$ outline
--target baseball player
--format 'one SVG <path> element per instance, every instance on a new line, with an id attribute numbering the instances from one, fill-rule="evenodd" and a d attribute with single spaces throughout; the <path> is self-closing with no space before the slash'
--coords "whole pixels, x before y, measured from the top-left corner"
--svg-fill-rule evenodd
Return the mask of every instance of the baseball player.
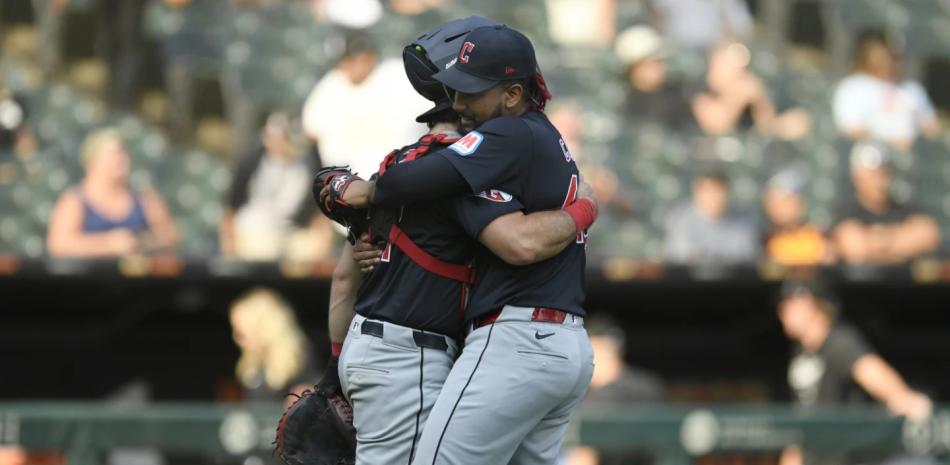
<path id="1" fill-rule="evenodd" d="M 486 189 L 479 195 L 460 195 L 399 208 L 398 219 L 385 236 L 390 240 L 376 269 L 365 277 L 355 299 L 355 311 L 339 355 L 338 382 L 353 407 L 353 421 L 357 434 L 356 463 L 361 464 L 411 463 L 422 428 L 459 351 L 455 338 L 462 333 L 467 292 L 475 273 L 469 265 L 475 251 L 475 237 L 486 247 L 511 262 L 540 261 L 555 255 L 577 239 L 575 220 L 558 205 L 547 211 L 526 216 L 518 199 L 501 191 Z M 391 154 L 380 167 L 381 174 L 407 161 L 417 162 L 427 151 L 443 148 L 459 140 L 458 119 L 443 85 L 430 77 L 455 55 L 466 33 L 488 20 L 473 17 L 446 23 L 405 49 L 404 60 L 410 81 L 422 95 L 436 102 L 436 106 L 418 118 L 430 125 L 430 132 L 416 143 Z M 330 328 L 340 328 L 349 316 L 342 312 L 348 292 L 339 292 L 337 311 L 330 314 Z"/>
<path id="2" fill-rule="evenodd" d="M 583 198 L 575 201 L 580 177 L 572 155 L 557 131 L 542 112 L 550 96 L 536 63 L 533 47 L 524 35 L 503 25 L 477 28 L 466 36 L 456 57 L 435 78 L 456 92 L 453 107 L 461 116 L 462 129 L 472 131 L 448 148 L 414 162 L 395 166 L 374 182 L 355 182 L 341 195 L 350 205 L 390 205 L 409 204 L 461 192 L 478 193 L 493 188 L 517 198 L 528 212 L 561 207 L 574 219 L 577 231 L 574 243 L 548 261 L 517 267 L 483 247 L 476 254 L 477 273 L 471 301 L 464 314 L 469 328 L 462 354 L 451 370 L 422 434 L 413 463 L 417 465 L 554 464 L 570 416 L 586 390 L 593 370 L 592 350 L 583 325 L 584 280 L 586 231 L 596 216 L 596 204 Z"/>

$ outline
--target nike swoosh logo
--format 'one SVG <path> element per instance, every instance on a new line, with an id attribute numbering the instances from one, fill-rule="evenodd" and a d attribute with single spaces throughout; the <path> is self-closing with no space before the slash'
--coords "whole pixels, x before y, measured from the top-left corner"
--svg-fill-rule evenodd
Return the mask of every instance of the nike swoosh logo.
<path id="1" fill-rule="evenodd" d="M 536 331 L 535 338 L 539 340 L 547 338 L 554 335 L 555 334 L 554 332 L 545 334 L 540 334 L 540 332 Z"/>

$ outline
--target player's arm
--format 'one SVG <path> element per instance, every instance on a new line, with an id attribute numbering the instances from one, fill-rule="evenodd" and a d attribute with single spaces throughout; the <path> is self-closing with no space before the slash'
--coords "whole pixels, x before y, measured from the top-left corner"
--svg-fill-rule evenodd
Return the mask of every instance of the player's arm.
<path id="1" fill-rule="evenodd" d="M 532 165 L 534 150 L 532 143 L 533 137 L 527 125 L 518 118 L 502 118 L 490 120 L 455 143 L 448 147 L 409 163 L 401 163 L 393 166 L 372 185 L 349 186 L 343 201 L 358 208 L 365 206 L 370 202 L 381 207 L 394 207 L 438 199 L 455 194 L 476 193 L 501 185 L 510 180 L 526 174 Z"/>
<path id="2" fill-rule="evenodd" d="M 349 244 L 345 244 L 342 253 L 332 275 L 328 316 L 328 329 L 331 342 L 331 352 L 324 374 L 315 386 L 316 390 L 331 393 L 341 391 L 338 369 L 339 359 L 350 322 L 355 314 L 354 307 L 358 288 L 361 280 L 361 276 L 353 259 L 353 249 Z"/>
<path id="3" fill-rule="evenodd" d="M 332 275 L 328 316 L 328 324 L 330 340 L 336 351 L 340 348 L 347 334 L 349 325 L 355 313 L 354 308 L 358 288 L 361 283 L 362 276 L 353 258 L 353 247 L 347 243 L 344 247 Z"/>
<path id="4" fill-rule="evenodd" d="M 929 416 L 932 410 L 932 403 L 926 396 L 910 388 L 896 370 L 878 355 L 869 353 L 857 359 L 852 367 L 852 374 L 854 381 L 873 397 L 885 405 L 892 413 L 916 420 L 920 420 Z"/>
<path id="5" fill-rule="evenodd" d="M 455 168 L 444 157 L 434 156 L 426 156 L 412 162 L 393 165 L 376 181 L 355 181 L 350 184 L 341 198 L 344 202 L 356 208 L 364 208 L 372 204 L 383 207 L 396 207 L 468 192 L 469 186 Z"/>
<path id="6" fill-rule="evenodd" d="M 478 240 L 500 258 L 511 265 L 526 265 L 545 260 L 559 253 L 570 244 L 576 241 L 577 236 L 589 227 L 596 218 L 597 206 L 589 185 L 585 183 L 582 186 L 582 196 L 575 202 L 564 209 L 536 212 L 527 215 L 522 212 L 513 212 L 496 218 L 484 228 L 478 236 Z"/>
<path id="7" fill-rule="evenodd" d="M 515 212 L 500 217 L 491 222 L 479 235 L 478 240 L 500 258 L 511 265 L 526 265 L 542 261 L 557 254 L 576 239 L 577 230 L 573 219 L 562 210 L 537 212 L 527 215 L 522 212 Z"/>

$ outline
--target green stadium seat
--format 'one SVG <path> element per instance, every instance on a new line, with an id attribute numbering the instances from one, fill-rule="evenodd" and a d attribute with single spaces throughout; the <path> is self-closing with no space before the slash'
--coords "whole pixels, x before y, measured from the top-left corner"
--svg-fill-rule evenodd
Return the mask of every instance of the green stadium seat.
<path id="1" fill-rule="evenodd" d="M 904 5 L 891 0 L 833 0 L 846 27 L 856 31 L 869 27 L 885 27 L 897 30 L 903 30 L 909 22 L 909 15 Z"/>

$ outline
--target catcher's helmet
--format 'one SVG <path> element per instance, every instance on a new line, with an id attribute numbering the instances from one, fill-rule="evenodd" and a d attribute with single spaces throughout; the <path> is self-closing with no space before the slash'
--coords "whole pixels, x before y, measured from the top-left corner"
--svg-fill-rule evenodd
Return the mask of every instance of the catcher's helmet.
<path id="1" fill-rule="evenodd" d="M 404 66 L 408 79 L 418 93 L 437 105 L 415 119 L 419 122 L 428 122 L 440 113 L 451 110 L 452 97 L 449 90 L 441 83 L 431 77 L 443 68 L 458 54 L 464 39 L 470 31 L 478 27 L 496 25 L 498 23 L 483 17 L 471 16 L 444 23 L 423 35 L 404 48 L 403 55 Z"/>

